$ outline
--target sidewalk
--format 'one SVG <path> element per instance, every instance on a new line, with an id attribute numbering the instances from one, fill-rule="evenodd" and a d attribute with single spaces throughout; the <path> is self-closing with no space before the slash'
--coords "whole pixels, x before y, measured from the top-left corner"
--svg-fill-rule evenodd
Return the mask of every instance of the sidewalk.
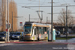
<path id="1" fill-rule="evenodd" d="M 55 42 L 60 43 L 58 42 L 65 43 L 75 43 L 75 38 L 71 38 L 73 39 L 65 40 L 55 40 Z"/>

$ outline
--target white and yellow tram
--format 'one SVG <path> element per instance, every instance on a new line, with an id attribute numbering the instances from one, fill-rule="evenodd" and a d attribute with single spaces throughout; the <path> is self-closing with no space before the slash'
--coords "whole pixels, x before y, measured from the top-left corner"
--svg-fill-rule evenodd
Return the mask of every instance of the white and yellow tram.
<path id="1" fill-rule="evenodd" d="M 41 40 L 48 39 L 48 35 L 49 31 L 48 29 L 49 29 L 51 25 L 49 24 L 36 23 L 32 22 L 25 22 L 24 27 L 24 32 L 23 39 L 26 40 Z"/>

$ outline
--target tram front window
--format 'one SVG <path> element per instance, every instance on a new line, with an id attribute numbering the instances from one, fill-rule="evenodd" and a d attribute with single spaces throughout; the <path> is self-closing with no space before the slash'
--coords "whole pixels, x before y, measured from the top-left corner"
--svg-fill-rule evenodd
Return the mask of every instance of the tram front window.
<path id="1" fill-rule="evenodd" d="M 25 26 L 25 34 L 29 34 L 31 31 L 31 26 Z"/>

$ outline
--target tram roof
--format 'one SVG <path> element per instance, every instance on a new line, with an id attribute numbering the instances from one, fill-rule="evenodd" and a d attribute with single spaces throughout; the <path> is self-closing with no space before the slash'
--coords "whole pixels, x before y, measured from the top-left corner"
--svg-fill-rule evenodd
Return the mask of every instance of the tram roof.
<path id="1" fill-rule="evenodd" d="M 25 22 L 25 24 L 32 24 L 43 25 L 51 25 L 46 23 L 45 23 L 33 22 Z"/>
<path id="2" fill-rule="evenodd" d="M 42 25 L 49 25 L 51 24 L 39 23 L 33 23 L 31 24 Z"/>
<path id="3" fill-rule="evenodd" d="M 43 23 L 31 22 L 27 22 L 24 24 L 32 24 L 33 26 L 44 27 L 48 27 L 52 24 Z"/>

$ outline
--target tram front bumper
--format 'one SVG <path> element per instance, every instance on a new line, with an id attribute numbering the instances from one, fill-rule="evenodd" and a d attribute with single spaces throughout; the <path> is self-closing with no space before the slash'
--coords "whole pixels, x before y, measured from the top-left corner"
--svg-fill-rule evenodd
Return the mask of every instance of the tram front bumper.
<path id="1" fill-rule="evenodd" d="M 24 38 L 23 36 L 24 40 L 37 40 L 37 38 L 33 36 L 24 36 Z"/>
<path id="2" fill-rule="evenodd" d="M 23 36 L 24 40 L 32 40 L 32 37 L 28 36 L 24 36 L 24 38 Z"/>

